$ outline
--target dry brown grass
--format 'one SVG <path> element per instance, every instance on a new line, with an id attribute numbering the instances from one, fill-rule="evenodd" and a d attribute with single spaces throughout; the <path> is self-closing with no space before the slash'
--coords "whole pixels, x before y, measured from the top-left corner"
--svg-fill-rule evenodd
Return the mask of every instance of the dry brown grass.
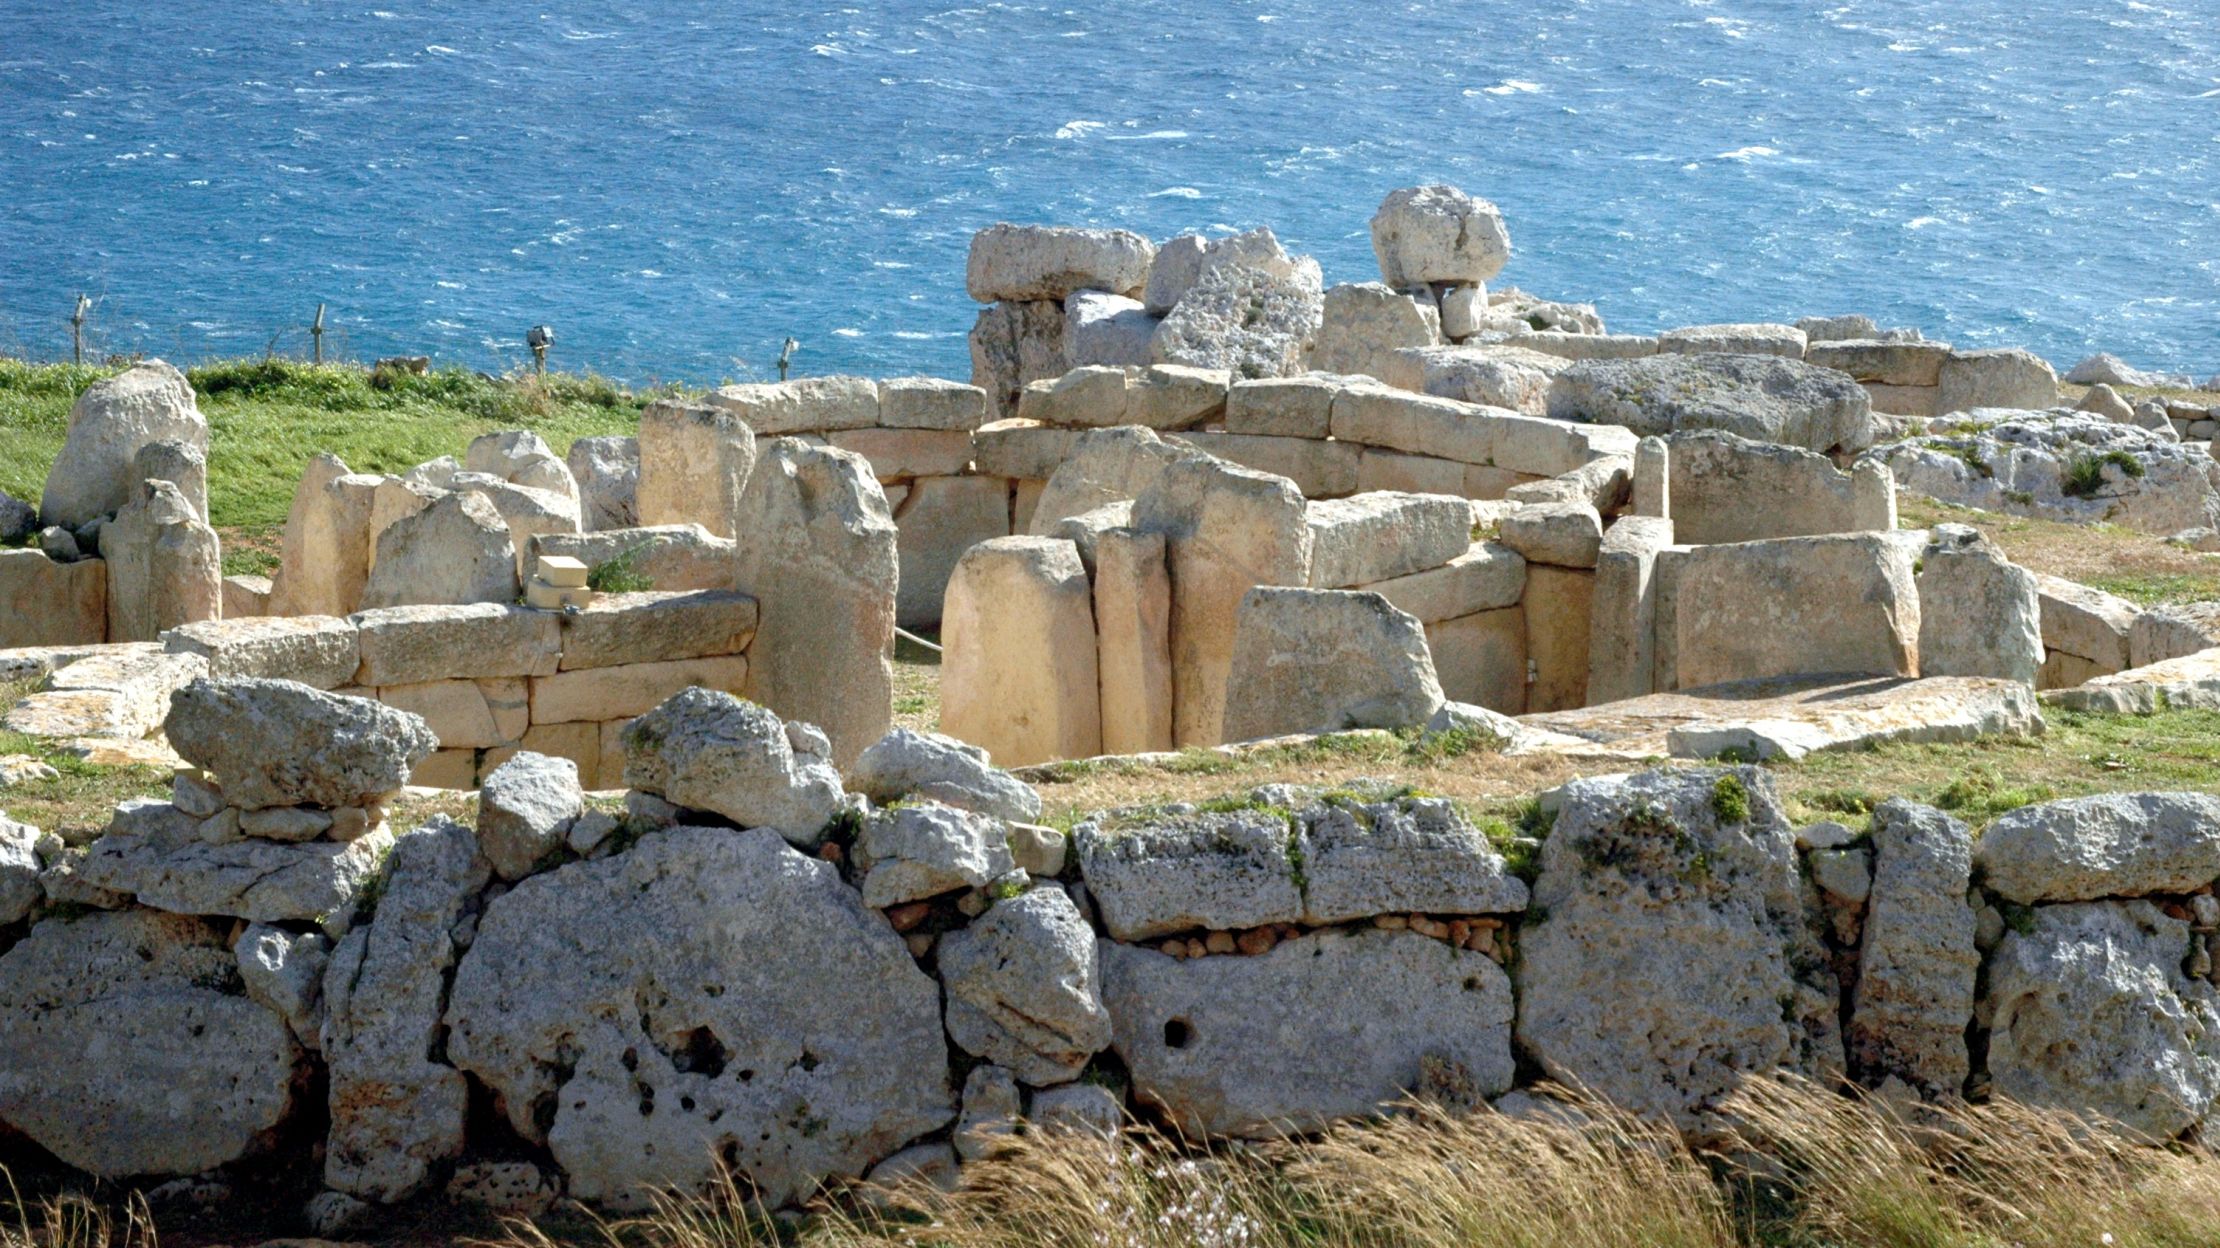
<path id="1" fill-rule="evenodd" d="M 2161 537 L 2109 524 L 2073 524 L 2018 517 L 1942 503 L 1905 492 L 1899 495 L 1899 521 L 1903 527 L 1922 528 L 1941 523 L 1967 524 L 1982 530 L 1995 540 L 2012 561 L 2030 569 L 2096 587 L 2144 605 L 2220 598 L 2220 558 L 2165 544 Z"/>

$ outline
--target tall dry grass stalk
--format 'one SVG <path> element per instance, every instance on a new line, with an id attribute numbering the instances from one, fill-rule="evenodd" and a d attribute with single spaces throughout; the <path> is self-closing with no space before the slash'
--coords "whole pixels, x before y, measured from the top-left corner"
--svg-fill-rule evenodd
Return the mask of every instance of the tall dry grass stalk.
<path id="1" fill-rule="evenodd" d="M 159 1235 L 149 1205 L 138 1192 L 129 1193 L 117 1211 L 82 1195 L 65 1193 L 26 1199 L 16 1186 L 12 1175 L 0 1167 L 0 1179 L 6 1186 L 6 1208 L 0 1211 L 0 1248 L 159 1248 Z"/>

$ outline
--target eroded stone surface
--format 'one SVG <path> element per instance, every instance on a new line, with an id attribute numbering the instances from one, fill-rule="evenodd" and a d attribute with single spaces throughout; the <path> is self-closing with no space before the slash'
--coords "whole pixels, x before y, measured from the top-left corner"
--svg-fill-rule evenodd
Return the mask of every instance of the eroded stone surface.
<path id="1" fill-rule="evenodd" d="M 949 933 L 937 946 L 937 965 L 946 989 L 948 1033 L 968 1052 L 1010 1069 L 1020 1080 L 1039 1087 L 1075 1079 L 1091 1057 L 1111 1043 L 1110 1019 L 1101 999 L 1095 935 L 1061 887 L 1050 884 L 999 902 L 965 929 Z"/>

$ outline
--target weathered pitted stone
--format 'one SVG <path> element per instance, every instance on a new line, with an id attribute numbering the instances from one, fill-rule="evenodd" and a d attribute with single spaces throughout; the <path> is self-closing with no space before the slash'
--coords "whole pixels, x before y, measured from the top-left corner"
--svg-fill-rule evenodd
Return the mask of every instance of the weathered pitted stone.
<path id="1" fill-rule="evenodd" d="M 1399 291 L 1430 283 L 1481 283 L 1497 274 L 1509 257 L 1509 238 L 1499 209 L 1492 203 L 1446 185 L 1431 185 L 1394 190 L 1384 199 L 1370 222 L 1373 247 L 1384 282 Z"/>
<path id="2" fill-rule="evenodd" d="M 1768 355 L 1801 360 L 1805 354 L 1807 342 L 1804 332 L 1792 326 L 1773 323 L 1725 323 L 1668 329 L 1658 336 L 1659 354 L 1699 354 L 1714 353 Z"/>
<path id="3" fill-rule="evenodd" d="M 1146 284 L 1156 249 L 1149 240 L 1131 231 L 1021 225 L 1000 222 L 972 236 L 965 279 L 968 293 L 978 302 L 1060 300 L 1084 288 L 1123 294 L 1140 290 Z"/>
<path id="4" fill-rule="evenodd" d="M 1633 1112 L 1665 1114 L 1692 1126 L 1742 1078 L 1784 1067 L 1817 1075 L 1840 1070 L 1843 1061 L 1833 983 L 1796 868 L 1793 836 L 1765 771 L 1746 767 L 1579 779 L 1566 786 L 1554 830 L 1545 842 L 1533 902 L 1542 915 L 1521 930 L 1519 1039 L 1554 1079 L 1589 1088 Z"/>
<path id="5" fill-rule="evenodd" d="M 1911 550 L 1883 533 L 1788 538 L 1675 550 L 1659 557 L 1672 583 L 1672 610 L 1659 609 L 1660 664 L 1669 634 L 1674 658 L 1659 674 L 1675 678 L 1669 687 L 1690 688 L 1730 681 L 1816 673 L 1915 674 L 1919 669 L 1920 614 Z"/>
<path id="6" fill-rule="evenodd" d="M 39 876 L 43 867 L 36 851 L 43 835 L 37 827 L 9 820 L 0 814 L 0 924 L 11 924 L 22 921 L 44 898 Z"/>
<path id="7" fill-rule="evenodd" d="M 2199 653 L 2220 646 L 2220 600 L 2163 605 L 2138 614 L 2130 627 L 2128 637 L 2130 666 L 2138 668 Z"/>
<path id="8" fill-rule="evenodd" d="M 992 765 L 985 750 L 941 734 L 898 728 L 864 751 L 848 770 L 847 781 L 853 791 L 883 805 L 910 796 L 1015 822 L 1038 821 L 1042 807 L 1040 795 L 1029 785 Z"/>
<path id="9" fill-rule="evenodd" d="M 280 564 L 274 577 L 270 615 L 348 615 L 357 609 L 370 569 L 372 512 L 382 477 L 351 473 L 343 461 L 328 452 L 311 457 L 296 488 L 282 535 Z"/>
<path id="10" fill-rule="evenodd" d="M 1140 301 L 1100 291 L 1081 290 L 1064 299 L 1066 356 L 1075 367 L 1100 365 L 1115 366 L 1146 366 L 1150 359 L 1149 344 L 1158 323 Z"/>
<path id="11" fill-rule="evenodd" d="M 0 648 L 100 645 L 106 638 L 106 570 L 104 561 L 84 560 L 62 563 L 35 549 L 0 549 Z"/>
<path id="12" fill-rule="evenodd" d="M 1582 361 L 1559 373 L 1551 388 L 1547 414 L 1556 419 L 1623 425 L 1643 435 L 1664 435 L 1683 430 L 1716 429 L 1759 441 L 1782 443 L 1816 451 L 1863 449 L 1874 441 L 1869 397 L 1863 387 L 1839 372 L 1772 355 L 1671 354 L 1637 359 Z"/>
<path id="13" fill-rule="evenodd" d="M 526 876 L 553 849 L 563 843 L 570 824 L 584 811 L 577 763 L 570 760 L 521 750 L 486 776 L 479 793 L 478 845 L 498 878 L 512 881 Z"/>
<path id="14" fill-rule="evenodd" d="M 1068 368 L 1064 340 L 1066 317 L 1061 302 L 1047 300 L 996 302 L 981 310 L 967 338 L 972 366 L 971 383 L 987 393 L 990 418 L 999 419 L 1013 415 L 1024 387 L 1032 381 L 1059 375 Z"/>
<path id="15" fill-rule="evenodd" d="M 757 457 L 756 434 L 742 414 L 712 403 L 670 399 L 650 404 L 642 411 L 633 509 L 641 525 L 702 524 L 713 537 L 728 538 L 735 536 L 736 511 Z"/>
<path id="16" fill-rule="evenodd" d="M 373 804 L 404 786 L 413 767 L 439 745 L 421 718 L 368 700 L 330 695 L 292 681 L 245 678 L 230 681 L 198 680 L 175 693 L 164 727 L 172 749 L 216 776 L 230 804 L 249 810 L 272 806 L 309 804 L 332 808 Z"/>
<path id="17" fill-rule="evenodd" d="M 1114 1138 L 1126 1123 L 1125 1109 L 1117 1093 L 1098 1084 L 1078 1083 L 1039 1090 L 1033 1095 L 1029 1109 L 1029 1120 L 1037 1131 L 1082 1132 Z"/>
<path id="18" fill-rule="evenodd" d="M 136 459 L 142 448 L 156 441 L 177 441 L 205 456 L 209 441 L 209 427 L 197 408 L 194 392 L 182 372 L 161 360 L 150 360 L 92 385 L 72 404 L 66 440 L 48 474 L 39 509 L 46 523 L 72 529 L 115 512 L 137 495 L 143 478 L 136 475 Z"/>
<path id="19" fill-rule="evenodd" d="M 567 671 L 740 654 L 748 648 L 757 624 L 757 604 L 747 595 L 723 591 L 677 593 L 648 591 L 600 594 L 587 606 L 564 612 L 561 618 L 562 645 L 561 670 Z"/>
<path id="20" fill-rule="evenodd" d="M 1171 463 L 1195 453 L 1162 439 L 1153 431 L 1138 425 L 1090 431 L 1077 439 L 1073 450 L 1048 480 L 1033 511 L 1030 530 L 1034 535 L 1049 535 L 1060 521 L 1118 501 L 1136 499 L 1160 478 Z"/>
<path id="21" fill-rule="evenodd" d="M 1672 435 L 1670 440 L 1668 488 L 1670 515 L 1679 539 L 1689 546 L 1852 531 L 1878 527 L 1879 512 L 1893 501 L 1893 483 L 1885 471 L 1861 493 L 1860 480 L 1836 467 L 1828 457 L 1793 447 L 1754 441 L 1725 432 L 1706 430 Z M 1889 498 L 1867 498 L 1867 492 Z"/>
<path id="22" fill-rule="evenodd" d="M 2076 710 L 2115 713 L 2148 714 L 2161 709 L 2220 709 L 2220 646 L 2199 653 L 2090 679 L 2078 687 L 2054 690 L 2043 695 L 2044 701 Z"/>
<path id="23" fill-rule="evenodd" d="M 2008 932 L 1990 958 L 1983 1016 L 1991 1025 L 1988 1065 L 1996 1095 L 2028 1104 L 2101 1114 L 2134 1130 L 2168 1138 L 2202 1121 L 2220 1092 L 2220 1014 L 2211 985 L 2183 974 L 2184 952 L 2191 942 L 2189 924 L 2166 916 L 2147 900 L 2037 906 L 2030 930 Z"/>
<path id="24" fill-rule="evenodd" d="M 2190 893 L 2220 878 L 2220 798 L 2196 792 L 2098 794 L 2026 806 L 2003 815 L 1986 829 L 1973 856 L 1988 889 L 2018 903 L 2085 900 L 2152 893 Z"/>
<path id="25" fill-rule="evenodd" d="M 2033 685 L 2044 658 L 2039 595 L 2033 574 L 2009 561 L 1989 537 L 1970 526 L 1947 524 L 1932 529 L 1915 581 L 1919 599 L 1919 670 L 1922 676 L 1971 676 L 2009 679 Z"/>
<path id="26" fill-rule="evenodd" d="M 1386 913 L 1489 914 L 1523 911 L 1529 898 L 1526 884 L 1509 874 L 1501 856 L 1449 801 L 1441 799 L 1403 798 L 1377 802 L 1324 801 L 1298 812 L 1300 834 L 1296 844 L 1304 872 L 1305 922 L 1314 925 L 1341 923 Z"/>
<path id="27" fill-rule="evenodd" d="M 1505 514 L 1499 525 L 1499 541 L 1533 563 L 1576 568 L 1595 568 L 1604 536 L 1602 520 L 1594 507 L 1582 501 L 1522 505 Z"/>
<path id="28" fill-rule="evenodd" d="M 376 559 L 360 600 L 365 609 L 418 605 L 450 605 L 472 603 L 509 604 L 517 600 L 519 580 L 513 533 L 491 500 L 481 492 L 449 493 L 427 508 L 393 523 L 376 538 Z"/>
<path id="29" fill-rule="evenodd" d="M 905 805 L 867 815 L 850 854 L 861 881 L 864 904 L 881 909 L 959 889 L 983 887 L 1015 866 L 1008 847 L 1006 829 L 998 818 L 935 804 Z"/>
<path id="30" fill-rule="evenodd" d="M 1099 964 L 1094 933 L 1063 890 L 1052 883 L 999 902 L 969 927 L 947 934 L 937 946 L 937 965 L 946 990 L 947 1031 L 964 1050 L 1007 1068 L 1028 1085 L 1045 1086 L 1075 1079 L 1093 1055 L 1111 1044 L 1111 1026 L 1099 989 Z"/>
<path id="31" fill-rule="evenodd" d="M 1939 388 L 1936 411 L 1943 414 L 1984 408 L 2043 409 L 2058 402 L 2056 377 L 2048 362 L 2021 348 L 1995 348 L 1969 351 L 1954 351 L 1939 364 L 1937 382 Z"/>
<path id="32" fill-rule="evenodd" d="M 253 923 L 240 936 L 233 950 L 246 995 L 284 1019 L 296 1039 L 310 1049 L 320 1048 L 324 1015 L 323 980 L 331 952 L 331 942 L 320 933 L 298 933 L 271 924 Z"/>
<path id="33" fill-rule="evenodd" d="M 2086 414 L 1984 410 L 1947 423 L 1952 430 L 1879 446 L 1867 454 L 1888 464 L 1900 488 L 1944 501 L 1999 512 L 2077 522 L 2101 520 L 2160 535 L 2220 523 L 2220 465 L 2210 455 L 2151 431 Z"/>
<path id="34" fill-rule="evenodd" d="M 2061 652 L 2087 660 L 2106 672 L 2118 672 L 2131 666 L 2129 634 L 2142 609 L 2124 599 L 2062 578 L 2035 573 L 2040 610 L 2041 639 L 2046 652 Z"/>
<path id="35" fill-rule="evenodd" d="M 747 383 L 718 387 L 705 398 L 710 405 L 739 416 L 759 439 L 785 435 L 869 428 L 879 424 L 878 384 L 866 377 L 842 375 L 808 377 L 773 383 Z"/>
<path id="36" fill-rule="evenodd" d="M 681 828 L 649 835 L 625 853 L 533 877 L 490 904 L 456 976 L 449 1008 L 448 1058 L 495 1090 L 515 1131 L 548 1147 L 578 1199 L 638 1206 L 652 1185 L 694 1186 L 712 1180 L 722 1154 L 770 1208 L 784 1204 L 830 1176 L 851 1175 L 953 1117 L 938 991 L 881 916 L 866 909 L 831 864 L 805 858 L 770 833 Z"/>
<path id="37" fill-rule="evenodd" d="M 1931 1097 L 1957 1097 L 1970 1071 L 1964 1032 L 1973 1011 L 1977 968 L 1974 909 L 1965 902 L 1971 867 L 1971 833 L 1965 825 L 1935 809 L 1897 798 L 1881 804 L 1873 816 L 1874 867 L 1864 918 L 1860 970 L 1847 1032 L 1851 1070 L 1870 1085 L 1894 1076 Z"/>
<path id="38" fill-rule="evenodd" d="M 891 663 L 898 577 L 897 528 L 867 461 L 853 454 L 778 438 L 765 446 L 741 502 L 738 529 L 738 588 L 756 598 L 760 620 L 750 650 L 750 695 L 779 713 L 817 725 L 831 739 L 835 761 L 844 764 L 888 731 L 893 700 Z"/>
<path id="39" fill-rule="evenodd" d="M 452 934 L 488 880 L 488 869 L 470 829 L 443 817 L 394 841 L 378 910 L 372 922 L 348 933 L 333 954 L 325 977 L 322 1049 L 330 1075 L 331 1125 L 323 1173 L 327 1186 L 361 1197 L 390 1203 L 422 1188 L 431 1167 L 461 1154 L 468 1087 L 459 1071 L 431 1059 L 443 1034 L 447 971 L 458 954 Z"/>
<path id="40" fill-rule="evenodd" d="M 0 1061 L 0 1119 L 70 1165 L 101 1178 L 196 1174 L 230 1163 L 263 1147 L 291 1110 L 301 1051 L 279 1016 L 240 995 L 237 967 L 217 930 L 201 920 L 141 909 L 41 923 L 0 959 L 0 1029 L 9 1039 Z"/>
<path id="41" fill-rule="evenodd" d="M 574 439 L 564 462 L 577 485 L 581 507 L 581 527 L 589 531 L 628 528 L 638 525 L 637 498 L 640 467 L 639 441 L 636 437 L 600 436 Z"/>
<path id="42" fill-rule="evenodd" d="M 1291 376 L 1304 372 L 1304 356 L 1320 325 L 1323 303 L 1322 278 L 1316 261 L 1303 257 L 1285 275 L 1241 264 L 1228 264 L 1208 270 L 1163 320 L 1150 344 L 1156 362 L 1229 370 L 1235 380 Z"/>
<path id="43" fill-rule="evenodd" d="M 210 678 L 263 677 L 289 679 L 323 690 L 350 684 L 360 663 L 356 624 L 340 617 L 251 617 L 203 621 L 168 630 L 163 639 L 167 652 L 203 656 Z"/>
<path id="44" fill-rule="evenodd" d="M 635 720 L 624 731 L 626 785 L 660 796 L 682 808 L 712 812 L 745 827 L 769 827 L 796 844 L 816 845 L 826 824 L 845 804 L 841 780 L 827 758 L 793 746 L 791 727 L 766 708 L 722 692 L 695 687 L 682 691 Z"/>
<path id="45" fill-rule="evenodd" d="M 961 1112 L 952 1136 L 955 1150 L 964 1161 L 979 1161 L 1006 1153 L 1020 1129 L 1022 1094 L 1011 1071 L 990 1063 L 975 1066 L 967 1076 L 963 1088 Z"/>
<path id="46" fill-rule="evenodd" d="M 1147 948 L 1102 942 L 1104 997 L 1113 1021 L 1116 1050 L 1132 1072 L 1135 1097 L 1158 1108 L 1185 1135 L 1265 1137 L 1320 1128 L 1338 1118 L 1372 1114 L 1416 1088 L 1427 1059 L 1453 1063 L 1483 1097 L 1508 1089 L 1514 1073 L 1510 1045 L 1513 1004 L 1510 980 L 1491 959 L 1408 931 L 1321 931 L 1286 941 L 1260 957 L 1209 957 L 1182 962 Z"/>
<path id="47" fill-rule="evenodd" d="M 1376 490 L 1348 498 L 1310 502 L 1305 517 L 1313 539 L 1309 586 L 1321 589 L 1342 589 L 1407 575 L 1443 565 L 1469 550 L 1473 519 L 1470 504 L 1463 498 Z"/>
<path id="48" fill-rule="evenodd" d="M 1227 685 L 1222 734 L 1231 742 L 1295 733 L 1424 725 L 1445 701 L 1421 624 L 1373 592 L 1260 587 L 1249 590 L 1241 606 Z"/>
<path id="49" fill-rule="evenodd" d="M 1307 361 L 1311 368 L 1332 373 L 1364 375 L 1383 378 L 1394 369 L 1397 353 L 1403 349 L 1430 347 L 1441 341 L 1440 314 L 1429 293 L 1415 297 L 1378 282 L 1333 285 L 1322 294 L 1322 321 Z"/>
<path id="50" fill-rule="evenodd" d="M 348 844 L 331 841 L 288 843 L 250 837 L 213 842 L 204 838 L 197 821 L 162 803 L 140 803 L 142 817 L 132 817 L 133 803 L 125 803 L 108 833 L 93 843 L 75 873 L 84 883 L 136 897 L 144 905 L 183 915 L 227 915 L 256 922 L 317 922 L 341 932 L 350 922 L 357 899 L 376 876 L 393 836 L 383 826 Z"/>
<path id="51" fill-rule="evenodd" d="M 880 425 L 886 428 L 973 431 L 988 420 L 988 395 L 977 386 L 931 377 L 918 376 L 886 379 L 879 383 Z"/>
<path id="52" fill-rule="evenodd" d="M 41 690 L 8 712 L 9 727 L 41 736 L 110 736 L 126 740 L 144 737 L 159 728 L 175 692 L 206 674 L 206 662 L 197 655 L 166 653 L 150 642 L 106 646 L 59 668 L 37 687 Z M 70 718 L 83 718 L 74 731 L 66 731 Z"/>
<path id="53" fill-rule="evenodd" d="M 220 617 L 222 598 L 221 552 L 218 538 L 172 482 L 158 480 L 142 482 L 122 509 L 100 531 L 100 548 L 107 565 L 107 638 L 110 642 L 153 641 L 167 628 Z"/>
<path id="54" fill-rule="evenodd" d="M 1135 941 L 1193 929 L 1230 930 L 1301 919 L 1304 905 L 1288 850 L 1293 834 L 1286 811 L 1265 808 L 1230 812 L 1138 817 L 1130 822 L 1104 818 L 1081 823 L 1072 833 L 1081 873 L 1109 934 L 1118 941 Z"/>

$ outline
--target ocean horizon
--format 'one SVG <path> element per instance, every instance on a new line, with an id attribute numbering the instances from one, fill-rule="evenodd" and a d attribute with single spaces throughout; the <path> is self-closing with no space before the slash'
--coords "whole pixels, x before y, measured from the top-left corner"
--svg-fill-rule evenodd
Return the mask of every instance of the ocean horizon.
<path id="1" fill-rule="evenodd" d="M 1268 226 L 1337 282 L 1377 280 L 1367 221 L 1387 190 L 1440 180 L 1499 203 L 1512 233 L 1512 261 L 1493 284 L 1595 305 L 1614 331 L 1858 312 L 1965 347 L 2026 345 L 2064 368 L 2094 350 L 2202 378 L 2220 368 L 2220 24 L 2212 4 L 1982 0 L 1391 5 L 1362 12 L 1321 0 L 1093 6 L 917 3 L 711 10 L 656 0 L 618 14 L 564 2 L 498 16 L 393 0 L 369 6 L 191 0 L 10 6 L 0 80 L 0 353 L 66 359 L 71 305 L 90 294 L 92 348 L 174 359 L 306 353 L 314 308 L 327 305 L 327 353 L 360 359 L 407 353 L 486 370 L 522 364 L 527 326 L 553 326 L 552 366 L 638 381 L 764 378 L 790 335 L 798 372 L 969 376 L 964 259 L 971 233 L 996 221 L 1127 227 L 1156 238 Z"/>

